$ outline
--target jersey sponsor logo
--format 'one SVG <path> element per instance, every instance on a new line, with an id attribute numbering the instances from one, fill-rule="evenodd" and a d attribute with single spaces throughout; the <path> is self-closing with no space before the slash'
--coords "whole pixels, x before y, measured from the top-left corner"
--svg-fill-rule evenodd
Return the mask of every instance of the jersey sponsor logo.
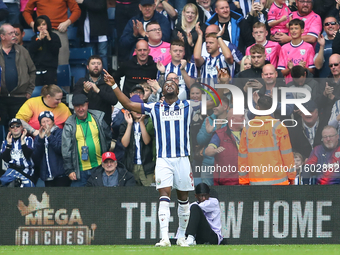
<path id="1" fill-rule="evenodd" d="M 161 120 L 164 121 L 182 120 L 184 119 L 184 115 L 183 110 L 182 108 L 177 110 L 164 110 L 164 108 L 161 108 Z"/>

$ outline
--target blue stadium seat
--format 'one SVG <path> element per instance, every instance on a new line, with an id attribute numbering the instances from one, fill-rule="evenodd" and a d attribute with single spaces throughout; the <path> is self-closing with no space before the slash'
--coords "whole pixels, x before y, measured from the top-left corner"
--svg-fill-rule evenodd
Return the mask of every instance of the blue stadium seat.
<path id="1" fill-rule="evenodd" d="M 32 97 L 37 97 L 41 95 L 41 90 L 43 86 L 35 86 L 34 90 L 31 96 Z"/>
<path id="2" fill-rule="evenodd" d="M 25 34 L 23 38 L 23 42 L 30 42 L 32 37 L 35 35 L 34 31 L 31 29 L 24 29 Z"/>
<path id="3" fill-rule="evenodd" d="M 70 87 L 71 85 L 71 74 L 70 65 L 59 65 L 57 71 L 57 85 L 60 87 Z"/>
<path id="4" fill-rule="evenodd" d="M 80 41 L 78 37 L 77 36 L 77 27 L 75 26 L 69 26 L 67 30 L 68 37 L 69 41 L 69 47 L 72 48 L 76 48 L 80 47 Z"/>
<path id="5" fill-rule="evenodd" d="M 71 70 L 71 75 L 74 79 L 75 84 L 78 80 L 86 75 L 87 70 L 86 65 L 87 67 L 87 61 L 92 54 L 92 48 L 88 47 L 90 48 L 70 48 L 70 57 L 69 62 Z"/>

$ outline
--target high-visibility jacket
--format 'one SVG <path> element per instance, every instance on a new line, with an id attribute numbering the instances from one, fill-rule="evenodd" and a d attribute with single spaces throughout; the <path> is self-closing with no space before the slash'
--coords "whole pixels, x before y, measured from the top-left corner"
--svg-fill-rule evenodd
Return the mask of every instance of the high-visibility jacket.
<path id="1" fill-rule="evenodd" d="M 293 184 L 296 174 L 294 166 L 295 165 L 289 135 L 287 128 L 282 125 L 280 121 L 268 116 L 258 116 L 249 122 L 249 126 L 244 127 L 241 136 L 239 147 L 238 161 L 239 169 L 239 183 L 242 185 L 289 185 L 289 183 Z"/>

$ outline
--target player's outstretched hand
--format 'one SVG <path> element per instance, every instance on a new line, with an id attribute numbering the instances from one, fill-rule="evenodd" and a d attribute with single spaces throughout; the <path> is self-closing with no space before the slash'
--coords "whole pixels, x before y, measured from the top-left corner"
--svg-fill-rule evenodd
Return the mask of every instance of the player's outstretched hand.
<path id="1" fill-rule="evenodd" d="M 104 74 L 104 80 L 106 84 L 112 87 L 115 83 L 116 85 L 116 83 L 113 77 L 104 69 L 103 68 Z"/>

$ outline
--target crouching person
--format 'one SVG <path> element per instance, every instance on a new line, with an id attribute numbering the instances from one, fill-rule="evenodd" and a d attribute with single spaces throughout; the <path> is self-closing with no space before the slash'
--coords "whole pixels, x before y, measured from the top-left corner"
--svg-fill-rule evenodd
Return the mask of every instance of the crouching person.
<path id="1" fill-rule="evenodd" d="M 220 244 L 223 239 L 221 231 L 221 227 L 220 208 L 218 199 L 210 197 L 210 189 L 208 185 L 204 183 L 201 183 L 196 186 L 195 191 L 195 197 L 197 198 L 197 202 L 192 203 L 190 206 L 190 216 L 188 224 L 186 231 L 187 241 L 188 245 L 203 244 Z"/>
<path id="2" fill-rule="evenodd" d="M 102 156 L 102 165 L 99 166 L 93 169 L 93 172 L 86 185 L 88 187 L 100 187 L 100 186 L 104 187 L 131 186 L 135 186 L 136 183 L 133 174 L 127 171 L 123 164 L 119 164 L 114 153 L 112 152 L 105 152 Z"/>
<path id="3" fill-rule="evenodd" d="M 31 157 L 33 150 L 33 139 L 30 137 L 26 137 L 27 130 L 23 128 L 22 122 L 18 119 L 14 118 L 8 123 L 9 131 L 6 138 L 2 145 L 1 152 L 2 159 L 5 161 L 7 169 L 5 173 L 0 177 L 1 186 L 7 186 L 11 183 L 17 187 L 35 187 L 35 183 L 36 179 L 34 176 L 33 161 Z"/>
<path id="4" fill-rule="evenodd" d="M 66 187 L 70 186 L 71 182 L 69 178 L 66 174 L 63 165 L 63 159 L 61 151 L 62 133 L 62 129 L 55 125 L 53 113 L 49 111 L 44 111 L 39 114 L 38 120 L 40 125 L 39 134 L 34 140 L 35 144 L 32 157 L 35 164 L 36 168 L 40 170 L 40 177 L 45 183 L 45 187 Z"/>

